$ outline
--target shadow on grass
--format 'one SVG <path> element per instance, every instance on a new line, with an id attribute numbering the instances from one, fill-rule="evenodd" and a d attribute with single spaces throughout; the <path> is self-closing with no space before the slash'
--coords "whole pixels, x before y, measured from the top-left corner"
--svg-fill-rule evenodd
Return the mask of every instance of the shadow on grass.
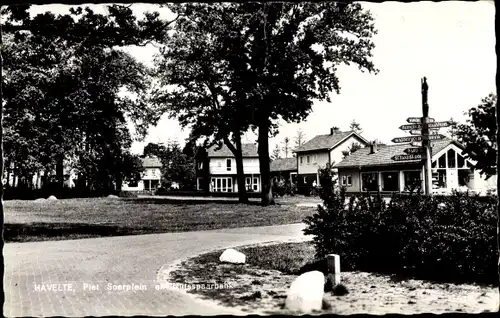
<path id="1" fill-rule="evenodd" d="M 60 240 L 87 238 L 132 235 L 152 233 L 154 231 L 149 228 L 129 228 L 120 226 L 112 225 L 89 224 L 83 223 L 34 223 L 24 224 L 14 223 L 4 225 L 4 238 L 5 242 L 25 242 L 51 240 L 62 239 Z"/>
<path id="2" fill-rule="evenodd" d="M 237 205 L 242 204 L 235 200 L 213 199 L 215 200 L 201 199 L 178 199 L 156 198 L 125 198 L 124 202 L 132 204 L 168 204 L 181 206 L 184 205 L 191 205 L 212 204 L 216 204 Z M 261 203 L 257 201 L 248 201 L 245 205 L 257 206 L 261 206 Z M 278 202 L 276 205 L 280 205 Z"/>

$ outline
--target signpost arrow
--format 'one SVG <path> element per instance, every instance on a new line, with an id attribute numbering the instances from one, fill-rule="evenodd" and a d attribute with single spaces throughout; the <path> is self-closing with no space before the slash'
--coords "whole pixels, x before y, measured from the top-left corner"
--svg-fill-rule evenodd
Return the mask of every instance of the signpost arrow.
<path id="1" fill-rule="evenodd" d="M 422 142 L 414 141 L 416 142 L 411 142 L 410 145 L 416 147 L 422 147 Z"/>
<path id="2" fill-rule="evenodd" d="M 452 123 L 450 122 L 432 122 L 434 123 L 429 123 L 428 126 L 430 128 L 438 128 L 451 126 Z"/>
<path id="3" fill-rule="evenodd" d="M 422 123 L 422 117 L 409 117 L 408 119 L 407 117 L 407 122 L 410 123 Z M 430 123 L 431 122 L 435 122 L 435 119 L 431 118 L 429 118 Z"/>
<path id="4" fill-rule="evenodd" d="M 418 130 L 422 129 L 422 125 L 420 124 L 409 124 L 405 125 L 401 125 L 399 128 L 403 130 Z"/>
<path id="5" fill-rule="evenodd" d="M 447 136 L 445 136 L 441 134 L 436 134 L 432 135 L 429 135 L 428 137 L 430 141 L 435 140 L 440 140 L 445 138 Z"/>
<path id="6" fill-rule="evenodd" d="M 407 154 L 422 154 L 426 151 L 425 150 L 424 148 L 408 148 L 403 151 Z"/>
<path id="7" fill-rule="evenodd" d="M 402 143 L 409 142 L 420 141 L 422 140 L 422 136 L 409 136 L 405 137 L 399 137 L 392 139 L 392 142 L 397 143 Z"/>
<path id="8" fill-rule="evenodd" d="M 393 160 L 398 161 L 415 160 L 420 160 L 422 159 L 422 155 L 418 154 L 413 154 L 409 155 L 396 155 L 390 158 Z"/>

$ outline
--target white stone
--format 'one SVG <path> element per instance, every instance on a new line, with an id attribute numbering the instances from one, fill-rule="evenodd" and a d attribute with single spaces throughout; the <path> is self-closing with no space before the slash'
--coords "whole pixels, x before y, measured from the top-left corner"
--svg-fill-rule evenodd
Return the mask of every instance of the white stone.
<path id="1" fill-rule="evenodd" d="M 315 310 L 321 310 L 323 301 L 325 279 L 323 273 L 316 271 L 312 271 L 302 274 L 293 281 L 287 294 L 285 305 L 286 308 L 292 311 L 299 311 L 305 313 L 309 313 Z"/>
<path id="2" fill-rule="evenodd" d="M 244 254 L 233 249 L 227 249 L 221 254 L 220 259 L 219 257 L 220 262 L 224 262 L 238 264 L 244 264 L 246 261 L 246 257 Z"/>
<path id="3" fill-rule="evenodd" d="M 52 195 L 48 197 L 47 200 L 51 201 L 55 201 L 58 199 L 54 196 Z"/>
<path id="4" fill-rule="evenodd" d="M 114 195 L 108 195 L 107 198 L 115 199 L 120 197 L 117 197 L 119 196 Z"/>

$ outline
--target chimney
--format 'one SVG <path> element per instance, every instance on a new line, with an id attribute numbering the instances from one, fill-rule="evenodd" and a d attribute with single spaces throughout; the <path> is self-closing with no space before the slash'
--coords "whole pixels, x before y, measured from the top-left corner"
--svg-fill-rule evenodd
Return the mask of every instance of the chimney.
<path id="1" fill-rule="evenodd" d="M 334 126 L 335 127 L 330 128 L 330 135 L 332 135 L 338 132 L 339 130 L 339 128 Z"/>
<path id="2" fill-rule="evenodd" d="M 378 150 L 378 148 L 376 142 L 374 142 L 370 144 L 370 154 L 373 154 L 377 152 Z"/>

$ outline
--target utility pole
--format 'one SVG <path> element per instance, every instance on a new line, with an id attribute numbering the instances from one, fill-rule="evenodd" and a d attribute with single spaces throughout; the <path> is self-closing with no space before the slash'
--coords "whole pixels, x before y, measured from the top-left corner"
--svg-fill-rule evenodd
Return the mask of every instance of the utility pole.
<path id="1" fill-rule="evenodd" d="M 425 154 L 423 162 L 424 172 L 425 192 L 428 196 L 432 195 L 432 181 L 431 158 L 431 149 L 429 137 L 429 126 L 430 120 L 429 116 L 428 93 L 428 85 L 425 77 L 421 80 L 422 98 L 422 115 L 423 113 L 422 122 L 422 147 L 424 148 Z"/>

